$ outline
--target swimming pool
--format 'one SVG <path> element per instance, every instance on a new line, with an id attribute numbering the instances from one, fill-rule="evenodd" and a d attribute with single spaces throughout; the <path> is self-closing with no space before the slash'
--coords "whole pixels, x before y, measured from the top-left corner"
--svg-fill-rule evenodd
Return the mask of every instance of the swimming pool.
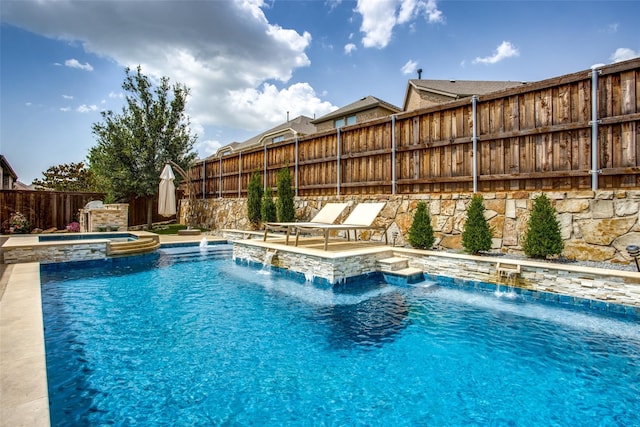
<path id="1" fill-rule="evenodd" d="M 637 425 L 640 421 L 640 326 L 637 322 L 426 283 L 415 286 L 393 286 L 371 280 L 332 289 L 284 279 L 275 274 L 234 264 L 225 250 L 145 256 L 143 262 L 119 265 L 115 268 L 42 271 L 42 289 L 50 404 L 52 425 L 414 425 Z"/>

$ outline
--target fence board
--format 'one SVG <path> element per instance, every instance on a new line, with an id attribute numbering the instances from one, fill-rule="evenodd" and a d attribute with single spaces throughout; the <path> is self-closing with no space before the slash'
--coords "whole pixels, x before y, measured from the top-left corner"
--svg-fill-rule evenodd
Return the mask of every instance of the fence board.
<path id="1" fill-rule="evenodd" d="M 240 194 L 245 195 L 250 176 L 256 171 L 267 175 L 267 184 L 275 188 L 277 172 L 287 163 L 292 170 L 298 161 L 298 195 L 336 195 L 339 181 L 341 194 L 371 194 L 391 192 L 392 132 L 396 138 L 396 179 L 398 193 L 456 192 L 472 190 L 473 161 L 477 161 L 479 190 L 553 190 L 588 189 L 591 185 L 591 70 L 521 86 L 499 93 L 479 96 L 477 105 L 478 157 L 474 159 L 472 149 L 473 120 L 470 99 L 462 100 L 398 115 L 393 123 L 390 117 L 340 129 L 340 150 L 338 154 L 338 131 L 334 130 L 299 138 L 296 160 L 295 139 L 267 146 L 267 167 L 264 166 L 265 147 L 258 147 L 242 153 L 208 160 L 194 167 L 196 182 L 205 179 L 204 195 L 202 183 L 193 187 L 202 196 L 236 197 Z M 597 141 L 601 173 L 599 181 L 602 188 L 636 188 L 640 183 L 638 174 L 625 172 L 640 169 L 640 59 L 602 67 L 598 82 L 598 116 L 600 120 Z M 222 161 L 222 174 L 212 172 L 218 165 Z M 199 171 L 203 166 L 207 173 Z"/>

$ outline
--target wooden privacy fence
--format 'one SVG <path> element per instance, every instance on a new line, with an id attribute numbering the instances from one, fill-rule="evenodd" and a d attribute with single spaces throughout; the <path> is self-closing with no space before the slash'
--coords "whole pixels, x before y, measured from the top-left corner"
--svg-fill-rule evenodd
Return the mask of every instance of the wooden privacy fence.
<path id="1" fill-rule="evenodd" d="M 640 59 L 628 61 L 534 83 L 491 94 L 470 98 L 326 132 L 305 136 L 204 160 L 189 169 L 196 198 L 227 197 L 245 197 L 251 174 L 257 171 L 268 186 L 275 187 L 277 172 L 286 165 L 291 169 L 297 196 L 367 194 L 396 194 L 480 191 L 612 189 L 638 187 L 640 171 Z"/>
<path id="2" fill-rule="evenodd" d="M 19 212 L 25 215 L 31 224 L 31 228 L 39 228 L 45 230 L 52 227 L 63 229 L 70 223 L 78 220 L 78 211 L 91 200 L 104 200 L 104 194 L 97 193 L 39 191 L 12 190 L 0 190 L 0 233 L 4 232 L 8 225 L 9 218 L 12 213 Z M 131 198 L 128 202 L 128 226 L 143 225 L 147 223 L 147 213 L 146 198 Z M 156 207 L 153 211 L 153 222 L 169 221 L 177 216 L 169 217 L 159 216 Z M 179 189 L 176 194 L 178 199 L 182 196 L 183 192 Z M 154 206 L 157 206 L 158 200 L 156 195 L 153 200 Z"/>
<path id="3" fill-rule="evenodd" d="M 25 215 L 29 221 L 32 229 L 39 228 L 44 230 L 53 227 L 63 229 L 70 223 L 78 220 L 78 210 L 84 207 L 90 200 L 101 200 L 105 195 L 98 193 L 75 193 L 47 191 L 0 190 L 0 232 L 4 232 L 8 225 L 11 214 L 19 212 Z"/>

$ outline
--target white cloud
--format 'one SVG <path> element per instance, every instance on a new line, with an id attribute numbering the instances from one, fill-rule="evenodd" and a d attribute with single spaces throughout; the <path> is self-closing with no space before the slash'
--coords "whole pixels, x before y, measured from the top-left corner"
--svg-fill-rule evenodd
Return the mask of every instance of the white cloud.
<path id="1" fill-rule="evenodd" d="M 349 43 L 344 46 L 344 53 L 348 55 L 350 54 L 357 49 L 356 45 L 352 43 Z"/>
<path id="2" fill-rule="evenodd" d="M 95 111 L 99 110 L 97 109 L 99 108 L 95 105 L 89 105 L 83 104 L 77 108 L 76 111 L 81 113 L 85 113 Z"/>
<path id="3" fill-rule="evenodd" d="M 619 48 L 611 55 L 610 59 L 613 63 L 627 60 L 635 58 L 640 56 L 640 52 L 627 48 Z"/>
<path id="4" fill-rule="evenodd" d="M 417 67 L 417 62 L 412 60 L 409 60 L 401 69 L 402 73 L 405 75 L 412 74 L 416 71 Z"/>
<path id="5" fill-rule="evenodd" d="M 81 69 L 87 71 L 93 71 L 93 67 L 88 63 L 82 64 L 77 60 L 75 59 L 69 59 L 65 61 L 64 65 L 68 67 L 73 68 Z"/>
<path id="6" fill-rule="evenodd" d="M 276 92 L 280 97 L 290 93 L 290 100 L 273 100 L 270 91 L 265 91 L 264 82 L 278 82 L 286 85 L 297 68 L 310 66 L 310 61 L 305 51 L 311 44 L 311 34 L 269 23 L 263 11 L 267 6 L 263 0 L 227 1 L 192 1 L 185 8 L 185 3 L 176 1 L 146 2 L 61 0 L 38 2 L 36 8 L 32 2 L 4 2 L 2 6 L 3 21 L 42 35 L 81 44 L 85 51 L 110 59 L 123 67 L 134 69 L 140 65 L 144 74 L 153 78 L 168 76 L 172 84 L 178 82 L 187 85 L 191 90 L 186 109 L 194 126 L 222 126 L 229 128 L 237 126 L 243 129 L 263 130 L 283 121 L 285 113 L 274 114 L 265 99 L 278 104 L 288 103 L 285 109 L 319 115 L 327 112 L 327 105 L 321 101 L 308 84 L 299 83 Z M 89 64 L 82 64 L 76 60 L 68 60 L 65 65 L 88 69 Z M 242 94 L 246 97 L 238 104 L 231 94 Z M 108 98 L 119 98 L 123 95 L 111 92 Z M 91 107 L 83 106 L 82 111 L 93 111 Z M 253 113 L 257 111 L 266 111 L 264 115 Z M 253 114 L 248 118 L 240 114 Z"/>
<path id="7" fill-rule="evenodd" d="M 110 92 L 108 95 L 109 98 L 123 99 L 124 98 L 124 94 L 121 92 L 120 93 Z"/>
<path id="8" fill-rule="evenodd" d="M 487 64 L 493 64 L 503 60 L 511 57 L 515 57 L 519 56 L 519 52 L 517 48 L 511 43 L 507 41 L 503 41 L 496 50 L 493 55 L 486 57 L 476 57 L 473 61 L 474 64 L 478 63 Z"/>
<path id="9" fill-rule="evenodd" d="M 265 130 L 265 122 L 274 125 L 284 122 L 288 110 L 291 119 L 302 114 L 312 118 L 314 114 L 319 117 L 337 108 L 330 103 L 322 100 L 317 97 L 312 87 L 307 83 L 297 83 L 280 90 L 274 85 L 265 82 L 261 89 L 246 89 L 229 92 L 225 101 L 232 105 L 230 112 L 229 122 L 235 124 L 242 124 L 245 129 Z"/>
<path id="10" fill-rule="evenodd" d="M 227 145 L 227 143 L 224 144 L 217 140 L 198 140 L 194 147 L 198 155 L 198 157 L 202 159 L 207 157 L 214 153 L 220 148 L 224 145 Z"/>
<path id="11" fill-rule="evenodd" d="M 438 8 L 436 0 L 358 0 L 355 11 L 362 16 L 362 22 L 360 30 L 365 34 L 362 40 L 363 46 L 368 47 L 373 47 L 381 49 L 387 46 L 392 37 L 394 27 L 399 24 L 405 24 L 414 20 L 422 14 L 429 23 L 444 23 L 444 17 L 442 13 Z"/>
<path id="12" fill-rule="evenodd" d="M 64 94 L 63 93 L 62 98 L 69 100 L 73 100 L 74 98 L 74 97 L 70 95 L 66 95 Z"/>
<path id="13" fill-rule="evenodd" d="M 71 108 L 69 107 L 62 107 L 61 106 L 60 111 L 65 112 L 71 111 Z"/>

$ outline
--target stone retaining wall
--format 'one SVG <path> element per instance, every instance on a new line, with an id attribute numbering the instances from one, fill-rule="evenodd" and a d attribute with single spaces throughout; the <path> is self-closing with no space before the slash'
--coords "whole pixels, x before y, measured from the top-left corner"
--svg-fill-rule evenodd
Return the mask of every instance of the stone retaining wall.
<path id="1" fill-rule="evenodd" d="M 627 245 L 640 244 L 640 190 L 617 191 L 596 191 L 545 192 L 552 202 L 557 212 L 565 247 L 562 255 L 569 259 L 629 263 L 630 259 L 626 251 Z M 387 205 L 377 220 L 380 224 L 387 226 L 390 243 L 393 238 L 393 232 L 397 233 L 396 245 L 405 246 L 408 233 L 418 201 L 423 200 L 428 203 L 433 226 L 436 236 L 436 248 L 447 249 L 461 249 L 461 236 L 466 219 L 466 209 L 472 195 L 468 193 L 456 194 L 418 194 L 409 196 L 375 195 L 296 198 L 296 217 L 300 220 L 308 220 L 327 202 L 352 202 L 339 221 L 343 220 L 356 203 L 371 201 L 386 201 Z M 513 254 L 522 254 L 521 240 L 526 230 L 534 199 L 541 192 L 506 192 L 483 193 L 486 216 L 494 231 L 493 250 Z M 214 230 L 229 229 L 250 229 L 246 212 L 246 199 L 241 198 L 194 200 L 194 212 L 198 227 Z M 181 215 L 188 207 L 188 200 L 182 200 Z M 374 233 L 373 240 L 382 240 L 380 233 Z M 367 234 L 363 238 L 372 237 Z"/>

